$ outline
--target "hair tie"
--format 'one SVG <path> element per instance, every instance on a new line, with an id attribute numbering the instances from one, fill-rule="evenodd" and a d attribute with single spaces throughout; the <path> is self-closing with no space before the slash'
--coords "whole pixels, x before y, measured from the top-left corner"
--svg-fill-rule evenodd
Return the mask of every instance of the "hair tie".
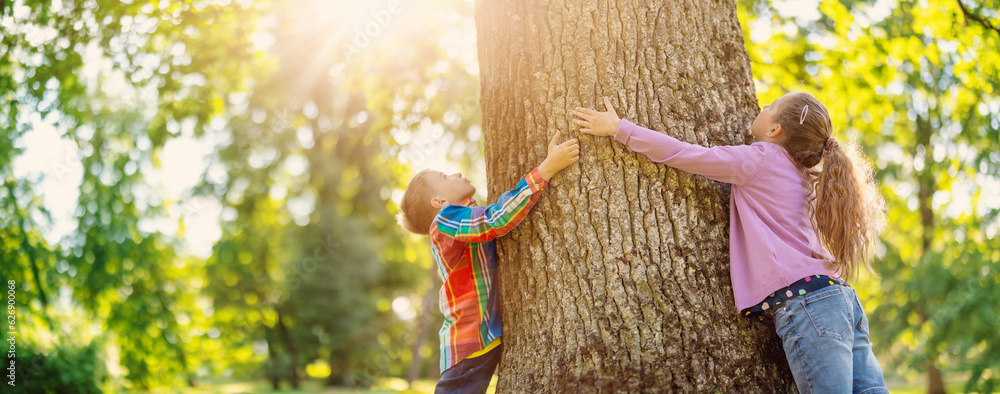
<path id="1" fill-rule="evenodd" d="M 800 118 L 800 125 L 803 124 L 804 121 L 807 115 L 809 107 L 808 105 L 805 105 L 801 113 Z"/>
<path id="2" fill-rule="evenodd" d="M 839 146 L 838 142 L 832 137 L 829 137 L 826 141 L 823 149 L 828 151 L 832 149 Z"/>

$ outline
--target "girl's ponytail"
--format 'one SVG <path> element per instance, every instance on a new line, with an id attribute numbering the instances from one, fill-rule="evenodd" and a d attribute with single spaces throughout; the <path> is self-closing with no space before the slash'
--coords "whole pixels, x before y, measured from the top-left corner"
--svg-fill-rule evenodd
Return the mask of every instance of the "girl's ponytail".
<path id="1" fill-rule="evenodd" d="M 859 267 L 863 266 L 870 272 L 875 273 L 869 262 L 885 222 L 884 200 L 879 193 L 870 163 L 866 160 L 858 147 L 853 143 L 843 149 L 833 139 L 824 145 L 822 168 L 815 177 L 815 188 L 814 217 L 817 228 L 827 249 L 832 253 L 839 273 L 846 278 L 850 278 L 857 274 Z"/>
<path id="2" fill-rule="evenodd" d="M 808 93 L 792 93 L 783 97 L 778 105 L 776 122 L 782 126 L 785 136 L 782 144 L 794 159 L 813 188 L 815 193 L 810 197 L 810 206 L 817 231 L 825 247 L 831 252 L 837 272 L 846 279 L 855 275 L 861 265 L 874 274 L 869 261 L 885 221 L 884 201 L 874 180 L 871 166 L 855 143 L 841 148 L 832 137 L 832 122 L 825 106 Z"/>

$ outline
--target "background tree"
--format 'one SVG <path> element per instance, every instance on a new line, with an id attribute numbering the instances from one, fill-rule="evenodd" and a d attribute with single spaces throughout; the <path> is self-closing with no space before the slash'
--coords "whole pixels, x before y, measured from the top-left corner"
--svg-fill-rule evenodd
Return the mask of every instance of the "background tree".
<path id="1" fill-rule="evenodd" d="M 504 356 L 498 389 L 519 392 L 555 390 L 695 390 L 781 392 L 792 391 L 792 381 L 777 336 L 756 330 L 748 320 L 737 317 L 729 276 L 728 229 L 729 186 L 655 164 L 610 139 L 581 138 L 582 158 L 578 165 L 555 178 L 524 224 L 499 242 L 499 272 L 504 322 Z M 750 143 L 749 127 L 759 109 L 734 2 L 559 2 L 546 7 L 483 0 L 477 6 L 485 151 L 491 196 L 496 197 L 544 157 L 545 143 L 556 130 L 576 130 L 569 122 L 572 107 L 597 105 L 602 94 L 611 97 L 621 115 L 637 123 L 706 146 Z"/>
<path id="2" fill-rule="evenodd" d="M 194 73 L 211 78 L 217 72 L 239 75 L 239 62 L 215 64 L 215 69 L 199 62 L 183 61 L 183 41 L 216 21 L 198 14 L 218 12 L 219 7 L 155 7 L 151 4 L 107 4 L 97 7 L 87 2 L 5 2 L 0 9 L 4 29 L 2 43 L 2 106 L 5 110 L 5 136 L 16 136 L 47 126 L 59 129 L 76 148 L 42 170 L 43 174 L 19 182 L 25 190 L 48 179 L 79 185 L 74 231 L 58 241 L 63 248 L 51 248 L 56 254 L 40 252 L 34 248 L 43 243 L 28 238 L 21 248 L 28 248 L 28 259 L 20 263 L 35 268 L 49 267 L 45 286 L 22 287 L 25 297 L 20 312 L 26 315 L 24 332 L 37 332 L 30 340 L 39 340 L 38 353 L 61 354 L 51 348 L 63 346 L 92 348 L 92 342 L 119 348 L 116 364 L 124 368 L 125 383 L 137 390 L 176 381 L 191 383 L 192 366 L 188 361 L 184 326 L 193 310 L 187 277 L 177 275 L 186 262 L 175 254 L 175 241 L 147 225 L 165 216 L 165 202 L 142 183 L 168 139 L 179 132 L 179 120 L 191 118 L 198 131 L 214 110 L 200 100 L 217 96 L 212 86 L 182 86 L 177 80 Z M 78 301 L 63 304 L 60 314 L 75 318 L 46 326 L 31 324 L 33 315 L 48 317 L 46 290 L 59 288 L 61 299 L 70 298 Z M 51 227 L 50 217 L 30 215 L 24 229 Z M 21 372 L 43 382 L 45 367 L 25 367 Z M 218 22 L 215 27 L 223 30 L 233 25 Z M 26 302 L 36 293 L 42 303 Z M 89 54 L 91 62 L 84 68 L 84 56 Z M 41 278 L 38 273 L 20 278 Z M 33 193 L 22 200 L 29 204 Z"/>
<path id="3" fill-rule="evenodd" d="M 39 335 L 38 354 L 58 354 L 61 347 L 83 348 L 112 365 L 108 390 L 182 384 L 224 373 L 269 377 L 273 386 L 286 379 L 295 387 L 310 367 L 331 369 L 329 383 L 354 384 L 401 372 L 411 358 L 406 327 L 395 311 L 417 292 L 413 289 L 430 258 L 402 248 L 413 241 L 395 231 L 391 192 L 404 175 L 394 156 L 418 157 L 422 149 L 405 149 L 397 140 L 435 126 L 450 141 L 469 141 L 464 132 L 475 123 L 475 79 L 466 70 L 465 59 L 444 55 L 449 40 L 433 38 L 466 21 L 432 13 L 443 20 L 432 29 L 421 28 L 418 8 L 406 8 L 410 22 L 397 22 L 346 58 L 344 50 L 357 37 L 344 21 L 371 21 L 374 8 L 322 1 L 190 2 L 50 2 L 18 1 L 0 6 L 0 24 L 3 28 L 0 82 L 4 124 L 2 163 L 5 176 L 3 245 L 11 263 L 1 266 L 5 278 L 17 278 L 19 289 L 26 332 L 45 328 L 52 292 L 64 285 L 72 291 L 52 314 L 57 326 Z M 215 144 L 201 184 L 178 199 L 166 197 L 146 181 L 161 168 L 160 157 L 174 143 Z M 48 213 L 31 188 L 49 178 L 80 186 L 75 231 L 53 243 L 42 238 Z M 10 165 L 20 154 L 19 139 L 42 123 L 50 123 L 73 148 L 57 161 L 45 164 L 36 180 L 16 176 Z M 209 257 L 193 256 L 184 247 L 185 223 L 206 215 L 217 208 L 222 233 Z M 428 37 L 404 56 L 388 44 L 393 34 L 407 35 L 416 28 Z M 464 152 L 478 149 L 470 142 L 454 155 L 467 163 Z M 373 75 L 364 73 L 368 63 L 379 67 Z"/>

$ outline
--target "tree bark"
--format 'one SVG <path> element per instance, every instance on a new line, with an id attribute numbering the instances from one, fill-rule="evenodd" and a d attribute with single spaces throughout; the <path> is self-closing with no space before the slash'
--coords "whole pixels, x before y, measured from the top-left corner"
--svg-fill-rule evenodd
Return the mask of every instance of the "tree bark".
<path id="1" fill-rule="evenodd" d="M 499 282 L 502 308 L 504 349 L 498 392 L 600 391 L 702 391 L 789 392 L 795 389 L 778 337 L 737 316 L 730 282 L 728 245 L 729 186 L 654 163 L 609 138 L 582 137 L 570 121 L 573 107 L 584 106 L 601 109 L 600 96 L 609 95 L 620 116 L 636 123 L 705 146 L 744 144 L 754 140 L 748 129 L 759 110 L 734 2 L 620 0 L 616 1 L 559 0 L 541 3 L 515 1 L 479 0 L 476 13 L 482 90 L 483 129 L 490 202 L 545 158 L 547 142 L 557 130 L 581 139 L 581 161 L 555 177 L 527 218 L 517 229 L 499 240 Z"/>

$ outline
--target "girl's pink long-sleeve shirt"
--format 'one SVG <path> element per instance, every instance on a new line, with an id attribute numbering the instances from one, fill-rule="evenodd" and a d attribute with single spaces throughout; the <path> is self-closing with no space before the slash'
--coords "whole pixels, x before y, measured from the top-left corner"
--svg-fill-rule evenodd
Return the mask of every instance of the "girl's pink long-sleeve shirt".
<path id="1" fill-rule="evenodd" d="M 815 256 L 830 256 L 818 238 L 808 212 L 807 197 L 811 187 L 796 167 L 791 156 L 782 146 L 767 142 L 756 142 L 750 145 L 705 147 L 680 141 L 667 135 L 638 126 L 623 118 L 615 134 L 616 140 L 656 162 L 715 180 L 732 184 L 730 207 L 730 236 L 731 278 L 736 308 L 742 310 L 757 304 L 772 293 L 810 275 L 840 276 L 831 268 L 830 259 Z"/>

